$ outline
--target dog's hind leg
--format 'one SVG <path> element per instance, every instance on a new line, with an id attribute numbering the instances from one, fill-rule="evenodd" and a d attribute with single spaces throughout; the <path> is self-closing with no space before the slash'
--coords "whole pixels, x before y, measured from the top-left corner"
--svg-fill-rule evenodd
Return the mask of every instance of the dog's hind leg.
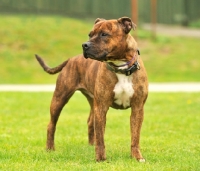
<path id="1" fill-rule="evenodd" d="M 88 102 L 90 106 L 90 113 L 87 121 L 88 127 L 88 142 L 90 145 L 94 145 L 95 141 L 93 140 L 95 139 L 94 136 L 94 117 L 93 102 L 93 95 L 87 95 L 89 94 L 85 92 L 87 91 L 81 91 L 84 96 L 86 97 Z"/>
<path id="2" fill-rule="evenodd" d="M 71 90 L 66 87 L 62 86 L 57 86 L 54 92 L 54 93 L 51 104 L 50 109 L 50 121 L 48 125 L 47 134 L 47 138 L 46 149 L 49 150 L 55 150 L 54 141 L 54 137 L 56 129 L 56 125 L 61 112 L 64 106 L 68 101 L 73 94 L 74 92 L 74 90 Z"/>

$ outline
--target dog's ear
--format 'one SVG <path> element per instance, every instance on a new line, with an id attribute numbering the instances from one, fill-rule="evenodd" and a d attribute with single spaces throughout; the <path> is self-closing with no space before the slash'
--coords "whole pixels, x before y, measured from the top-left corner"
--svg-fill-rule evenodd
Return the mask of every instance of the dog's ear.
<path id="1" fill-rule="evenodd" d="M 106 19 L 101 18 L 98 18 L 95 20 L 95 24 Z"/>
<path id="2" fill-rule="evenodd" d="M 117 20 L 122 26 L 126 34 L 128 34 L 132 28 L 134 31 L 136 28 L 136 23 L 135 25 L 129 17 L 123 17 L 121 18 L 120 18 Z"/>

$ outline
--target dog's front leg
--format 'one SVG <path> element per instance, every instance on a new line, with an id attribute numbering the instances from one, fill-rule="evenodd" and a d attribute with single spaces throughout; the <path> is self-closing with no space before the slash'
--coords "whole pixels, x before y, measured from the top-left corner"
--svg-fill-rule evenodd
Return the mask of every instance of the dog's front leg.
<path id="1" fill-rule="evenodd" d="M 109 107 L 104 107 L 107 105 L 103 105 L 101 102 L 94 100 L 94 118 L 95 136 L 95 145 L 96 161 L 102 161 L 106 160 L 105 147 L 104 141 L 104 137 L 106 122 L 106 115 L 108 108 Z"/>
<path id="2" fill-rule="evenodd" d="M 131 156 L 136 158 L 139 162 L 145 162 L 145 160 L 142 156 L 141 152 L 140 151 L 139 140 L 140 142 L 140 133 L 143 120 L 144 112 L 143 106 L 141 107 L 137 106 L 133 106 L 135 107 L 132 107 L 132 110 L 130 118 L 131 135 Z"/>
<path id="3" fill-rule="evenodd" d="M 92 108 L 90 112 L 89 118 L 88 119 L 88 123 L 87 121 L 88 125 L 88 141 L 90 145 L 94 145 L 95 141 L 94 137 L 95 139 L 94 134 L 94 119 L 93 106 L 92 107 Z"/>

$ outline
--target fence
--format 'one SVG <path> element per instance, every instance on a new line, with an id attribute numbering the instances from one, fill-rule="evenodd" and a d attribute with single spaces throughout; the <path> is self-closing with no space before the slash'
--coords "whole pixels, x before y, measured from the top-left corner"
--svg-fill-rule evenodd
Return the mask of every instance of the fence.
<path id="1" fill-rule="evenodd" d="M 123 16 L 131 16 L 131 0 L 0 0 L 0 13 L 23 13 L 46 14 L 56 14 L 67 15 L 75 17 L 84 18 L 95 18 L 99 17 L 110 18 L 117 18 Z M 157 20 L 159 23 L 174 24 L 182 24 L 187 25 L 191 21 L 198 19 L 200 19 L 200 9 L 199 11 L 200 4 L 200 0 L 157 0 Z M 139 16 L 139 22 L 150 22 L 150 0 L 138 0 Z"/>
<path id="2" fill-rule="evenodd" d="M 68 15 L 78 17 L 85 17 L 90 18 L 103 17 L 108 18 L 124 16 L 125 15 L 130 16 L 131 11 L 130 7 L 129 3 L 130 4 L 129 0 L 0 0 L 0 12 L 8 12 L 22 13 L 20 12 L 29 13 L 37 13 L 55 14 Z"/>
<path id="3" fill-rule="evenodd" d="M 199 11 L 200 4 L 200 0 L 157 0 L 157 21 L 158 23 L 175 24 L 179 24 L 186 25 L 190 22 L 195 20 L 200 19 L 200 9 Z M 150 22 L 150 0 L 138 0 L 139 4 L 139 10 L 140 20 L 144 21 L 145 22 Z"/>

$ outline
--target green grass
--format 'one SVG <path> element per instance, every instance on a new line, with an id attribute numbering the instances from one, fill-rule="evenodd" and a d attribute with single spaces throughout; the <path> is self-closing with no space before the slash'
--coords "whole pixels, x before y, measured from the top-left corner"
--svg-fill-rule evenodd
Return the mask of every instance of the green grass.
<path id="1" fill-rule="evenodd" d="M 55 83 L 56 77 L 45 74 L 35 59 L 34 54 L 38 54 L 42 56 L 47 63 L 51 66 L 56 66 L 66 59 L 82 53 L 81 44 L 88 40 L 88 33 L 92 28 L 93 22 L 57 16 L 14 15 L 0 15 L 1 26 L 0 29 L 0 64 L 1 62 L 0 72 L 1 78 L 0 83 Z M 179 37 L 167 37 L 164 35 L 159 35 L 156 40 L 152 41 L 150 37 L 150 33 L 142 30 L 138 27 L 138 42 L 141 53 L 141 57 L 144 61 L 148 74 L 150 83 L 151 82 L 182 81 L 200 81 L 200 67 L 199 48 L 199 39 Z"/>
<path id="2" fill-rule="evenodd" d="M 58 123 L 55 141 L 56 143 L 56 152 L 45 152 L 46 129 L 49 119 L 49 106 L 51 99 L 52 93 L 28 93 L 6 92 L 0 92 L 0 123 L 1 127 L 0 132 L 0 170 L 12 171 L 19 170 L 34 171 L 46 170 L 50 171 L 57 170 L 103 170 L 107 171 L 114 170 L 125 171 L 129 170 L 146 171 L 153 171 L 157 170 L 162 171 L 198 171 L 200 167 L 200 136 L 199 132 L 200 128 L 200 117 L 199 113 L 200 109 L 200 93 L 150 93 L 145 109 L 145 118 L 142 129 L 141 138 L 141 147 L 143 155 L 146 159 L 146 163 L 139 163 L 134 159 L 130 159 L 130 139 L 129 120 L 130 110 L 123 111 L 110 109 L 107 116 L 107 123 L 105 139 L 106 144 L 107 162 L 96 163 L 94 157 L 94 147 L 87 145 L 87 126 L 86 122 L 89 110 L 89 106 L 84 98 L 80 93 L 76 93 L 64 109 L 61 115 Z"/>
<path id="3" fill-rule="evenodd" d="M 71 57 L 78 54 L 82 53 L 81 44 L 88 39 L 88 33 L 93 24 L 87 24 L 83 21 L 73 19 L 69 18 L 65 18 L 54 16 L 40 16 L 42 17 L 34 16 L 10 16 L 2 15 L 0 18 L 1 22 L 0 33 L 1 40 L 0 47 L 0 63 L 4 65 L 0 68 L 1 78 L 0 83 L 44 83 L 55 82 L 55 77 L 49 77 L 43 73 L 41 69 L 35 59 L 34 55 L 39 54 L 45 57 L 46 61 L 53 66 L 57 65 L 67 58 Z"/>

